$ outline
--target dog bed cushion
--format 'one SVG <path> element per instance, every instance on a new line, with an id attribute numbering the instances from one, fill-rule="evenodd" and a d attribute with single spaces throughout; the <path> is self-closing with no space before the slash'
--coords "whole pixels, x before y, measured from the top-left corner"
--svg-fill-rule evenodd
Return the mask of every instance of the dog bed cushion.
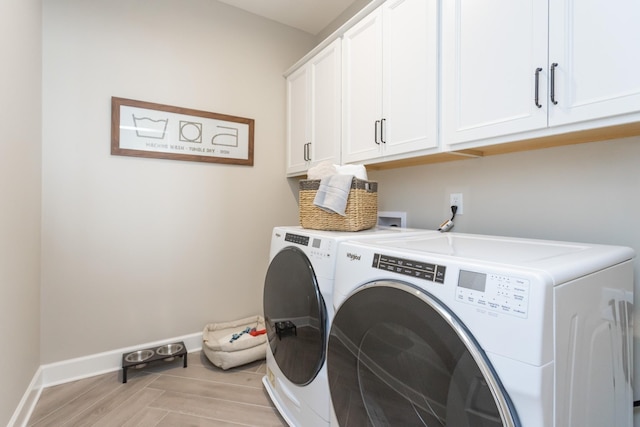
<path id="1" fill-rule="evenodd" d="M 254 336 L 245 332 L 247 328 L 261 331 L 265 329 L 265 322 L 263 316 L 254 316 L 228 322 L 206 324 L 203 333 L 203 350 L 208 359 L 215 365 L 224 370 L 266 358 L 267 349 L 266 334 L 259 334 Z"/>

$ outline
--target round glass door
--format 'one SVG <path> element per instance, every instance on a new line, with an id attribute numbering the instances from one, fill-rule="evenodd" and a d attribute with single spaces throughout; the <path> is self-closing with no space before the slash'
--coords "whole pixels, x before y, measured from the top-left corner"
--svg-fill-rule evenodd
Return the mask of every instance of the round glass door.
<path id="1" fill-rule="evenodd" d="M 329 336 L 327 364 L 332 404 L 340 426 L 430 426 L 481 427 L 520 426 L 519 422 L 509 399 L 484 354 L 468 331 L 453 314 L 433 297 L 407 284 L 386 281 L 366 285 L 347 299 L 335 315 Z"/>
<path id="2" fill-rule="evenodd" d="M 326 326 L 326 309 L 312 265 L 304 252 L 294 247 L 287 247 L 280 251 L 271 261 L 266 275 L 264 287 L 264 313 L 268 340 L 271 351 L 281 371 L 293 384 L 306 385 L 314 379 L 322 366 L 326 356 L 325 346 L 327 333 Z"/>

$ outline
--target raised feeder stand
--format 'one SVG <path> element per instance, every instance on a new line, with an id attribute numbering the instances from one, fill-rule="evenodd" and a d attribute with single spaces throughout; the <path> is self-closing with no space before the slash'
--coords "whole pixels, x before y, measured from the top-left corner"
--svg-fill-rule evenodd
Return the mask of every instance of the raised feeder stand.
<path id="1" fill-rule="evenodd" d="M 183 367 L 187 368 L 187 351 L 183 341 L 155 347 L 139 350 L 123 354 L 122 359 L 123 378 L 121 382 L 126 383 L 127 381 L 127 371 L 129 367 L 143 366 L 150 362 L 162 360 L 170 360 L 176 357 L 183 357 Z"/>

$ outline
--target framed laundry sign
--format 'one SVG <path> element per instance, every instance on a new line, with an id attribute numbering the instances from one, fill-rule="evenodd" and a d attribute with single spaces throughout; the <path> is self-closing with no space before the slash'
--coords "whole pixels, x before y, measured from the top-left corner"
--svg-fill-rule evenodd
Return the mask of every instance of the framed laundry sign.
<path id="1" fill-rule="evenodd" d="M 134 100 L 112 97 L 111 155 L 117 155 L 229 164 L 253 166 L 254 130 L 254 120 L 246 118 Z"/>

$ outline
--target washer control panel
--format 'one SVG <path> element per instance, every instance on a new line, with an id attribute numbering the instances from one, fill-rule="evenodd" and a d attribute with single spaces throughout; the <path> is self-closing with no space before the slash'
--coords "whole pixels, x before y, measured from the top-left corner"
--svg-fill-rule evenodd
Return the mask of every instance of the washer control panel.
<path id="1" fill-rule="evenodd" d="M 456 300 L 465 303 L 470 304 L 499 313 L 507 314 L 523 318 L 528 317 L 528 305 L 530 289 L 530 284 L 528 280 L 512 276 L 489 273 L 482 273 L 465 270 L 460 270 L 456 292 Z"/>
<path id="2" fill-rule="evenodd" d="M 404 275 L 443 284 L 445 279 L 446 267 L 425 262 L 404 258 L 395 257 L 377 253 L 374 255 L 372 267 L 393 272 Z"/>

